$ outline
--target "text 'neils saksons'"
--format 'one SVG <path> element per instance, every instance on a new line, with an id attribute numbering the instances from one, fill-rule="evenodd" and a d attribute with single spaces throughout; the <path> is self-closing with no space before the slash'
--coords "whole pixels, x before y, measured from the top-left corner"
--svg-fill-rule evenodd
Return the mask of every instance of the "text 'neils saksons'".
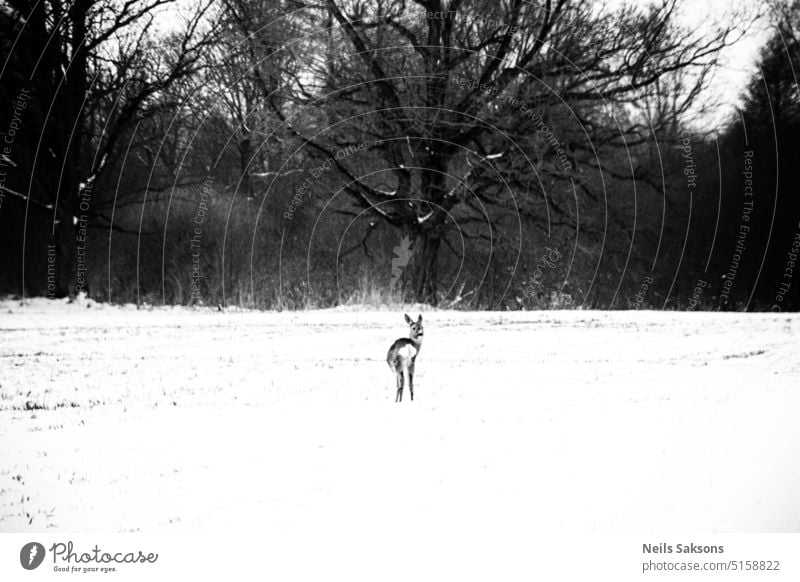
<path id="1" fill-rule="evenodd" d="M 688 544 L 677 544 L 674 546 L 663 542 L 658 544 L 643 544 L 643 553 L 676 553 L 680 554 L 695 553 L 716 553 L 720 554 L 724 553 L 724 547 L 721 545 L 697 545 L 692 543 Z"/>

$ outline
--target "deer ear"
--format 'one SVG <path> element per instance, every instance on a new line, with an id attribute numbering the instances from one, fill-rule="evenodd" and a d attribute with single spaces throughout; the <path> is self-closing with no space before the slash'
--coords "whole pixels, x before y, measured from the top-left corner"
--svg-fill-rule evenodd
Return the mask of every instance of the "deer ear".
<path id="1" fill-rule="evenodd" d="M 413 323 L 410 317 L 406 314 L 405 313 L 405 318 L 406 322 L 410 325 Z"/>
<path id="2" fill-rule="evenodd" d="M 422 318 L 421 314 L 419 314 L 418 321 L 418 323 L 422 324 Z"/>

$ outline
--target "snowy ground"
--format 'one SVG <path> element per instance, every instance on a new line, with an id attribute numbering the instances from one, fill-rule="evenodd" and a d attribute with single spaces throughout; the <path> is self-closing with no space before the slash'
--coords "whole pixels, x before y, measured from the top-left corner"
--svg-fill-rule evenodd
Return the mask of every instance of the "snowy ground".
<path id="1" fill-rule="evenodd" d="M 16 302 L 0 302 L 0 531 L 217 531 L 224 528 L 279 532 L 340 531 L 341 526 L 376 535 L 423 528 L 428 532 L 503 531 L 521 525 L 543 531 L 701 531 L 800 532 L 800 316 L 789 315 L 722 314 L 654 312 L 424 313 L 425 343 L 417 362 L 416 401 L 394 404 L 394 378 L 383 358 L 391 341 L 407 332 L 401 312 L 224 313 L 181 309 L 151 310 L 34 301 L 24 309 Z"/>

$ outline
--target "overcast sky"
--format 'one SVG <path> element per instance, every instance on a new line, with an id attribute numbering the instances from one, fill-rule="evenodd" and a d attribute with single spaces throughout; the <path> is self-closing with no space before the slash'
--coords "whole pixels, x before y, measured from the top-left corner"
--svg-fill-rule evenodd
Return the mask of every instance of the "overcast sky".
<path id="1" fill-rule="evenodd" d="M 754 23 L 752 21 L 758 9 L 765 10 L 767 3 L 763 0 L 752 1 L 748 0 L 684 0 L 681 20 L 689 26 L 710 32 L 715 23 L 725 22 L 733 15 L 740 15 L 736 22 L 745 29 L 745 36 L 722 54 L 721 66 L 704 97 L 711 98 L 715 96 L 725 105 L 710 123 L 720 124 L 740 102 L 742 91 L 753 75 L 758 71 L 757 62 L 759 51 L 769 37 L 769 19 L 764 17 Z"/>

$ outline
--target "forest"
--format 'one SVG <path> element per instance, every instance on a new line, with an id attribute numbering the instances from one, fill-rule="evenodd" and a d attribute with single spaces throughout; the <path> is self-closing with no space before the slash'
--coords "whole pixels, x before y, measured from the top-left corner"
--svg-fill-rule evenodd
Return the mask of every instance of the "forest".
<path id="1" fill-rule="evenodd" d="M 12 298 L 89 296 L 97 302 L 281 309 L 416 302 L 444 308 L 493 310 L 612 309 L 795 311 L 800 307 L 800 86 L 800 0 L 786 0 L 732 12 L 715 22 L 687 20 L 691 1 L 665 0 L 644 3 L 565 0 L 192 0 L 7 0 L 0 9 L 0 293 Z M 747 83 L 735 92 L 715 90 L 727 52 L 757 24 L 768 31 Z"/>

